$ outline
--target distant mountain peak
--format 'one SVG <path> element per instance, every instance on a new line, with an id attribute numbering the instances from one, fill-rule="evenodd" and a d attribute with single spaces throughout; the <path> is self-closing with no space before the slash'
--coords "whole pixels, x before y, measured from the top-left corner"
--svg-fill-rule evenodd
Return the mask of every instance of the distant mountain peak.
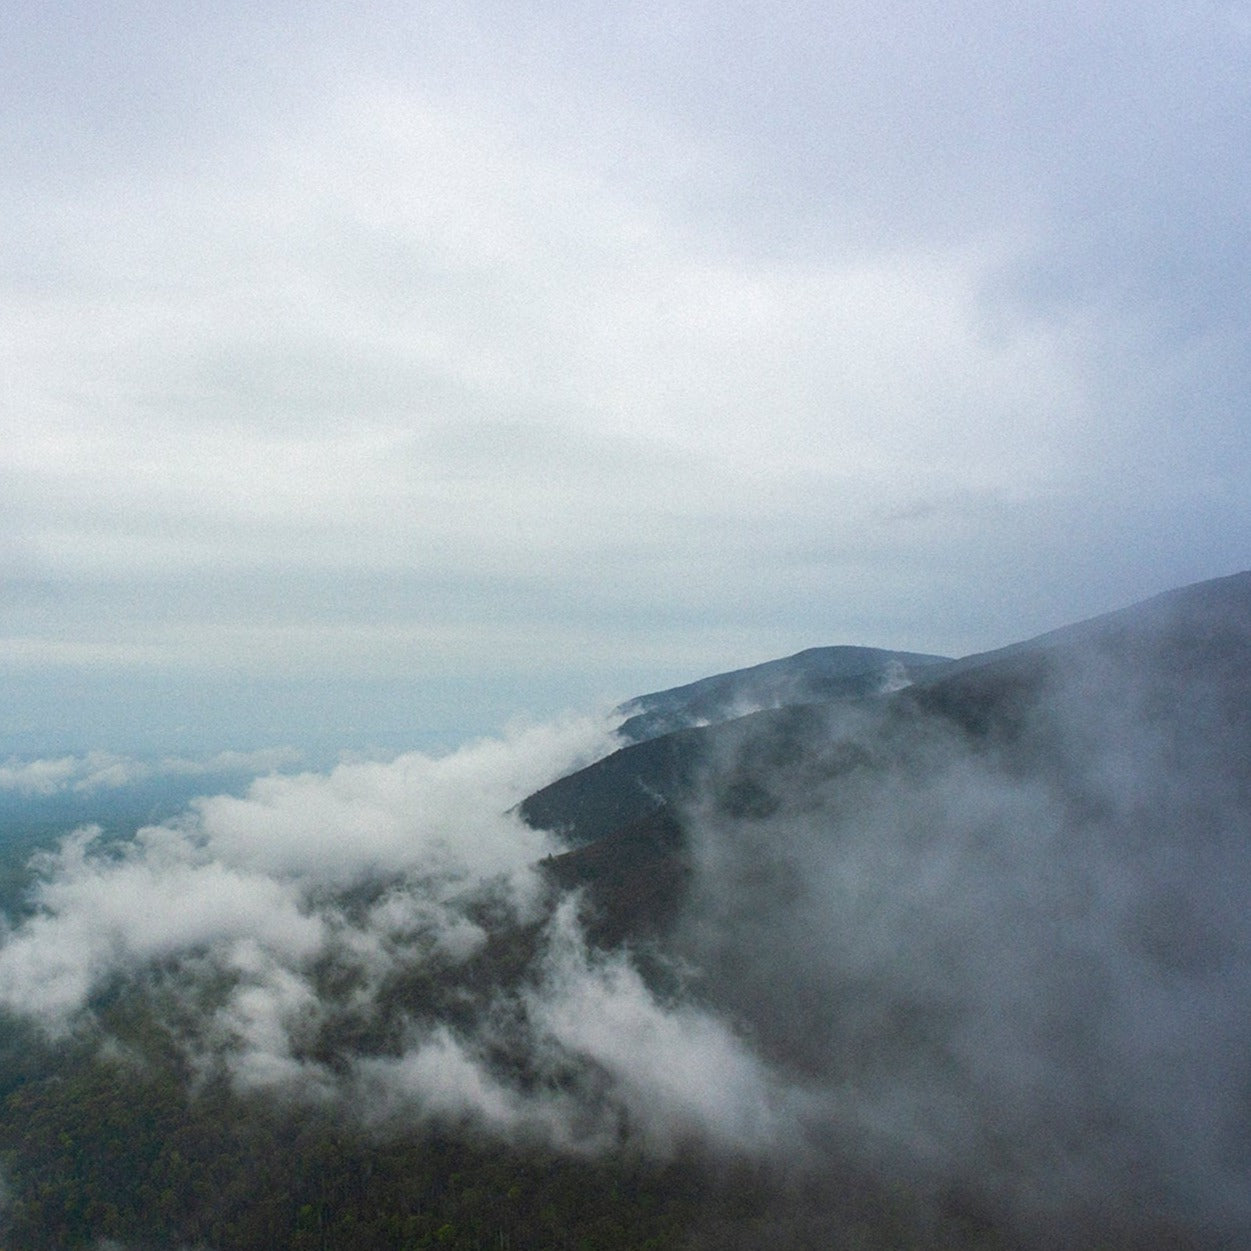
<path id="1" fill-rule="evenodd" d="M 842 698 L 858 698 L 899 689 L 929 669 L 950 662 L 948 657 L 859 646 L 840 645 L 808 648 L 793 655 L 730 672 L 713 675 L 688 684 L 634 698 L 617 710 L 627 718 L 619 730 L 625 740 L 639 742 L 681 729 L 716 724 L 757 711 Z"/>

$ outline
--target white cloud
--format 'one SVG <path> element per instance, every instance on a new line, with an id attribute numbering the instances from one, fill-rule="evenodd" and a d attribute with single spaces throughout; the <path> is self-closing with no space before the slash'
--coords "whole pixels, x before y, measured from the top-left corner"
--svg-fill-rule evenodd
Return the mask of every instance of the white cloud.
<path id="1" fill-rule="evenodd" d="M 329 1097 L 333 1092 L 329 1077 L 314 1064 L 301 1061 L 293 1053 L 294 1045 L 319 1018 L 321 1005 L 307 980 L 273 957 L 264 945 L 249 937 L 235 943 L 225 964 L 242 977 L 210 1024 L 206 1045 L 210 1052 L 219 1048 L 224 1054 L 224 1063 L 236 1084 L 243 1089 L 274 1089 L 298 1085 L 305 1096 Z M 200 1061 L 212 1063 L 211 1057 L 202 1055 Z"/>
<path id="2" fill-rule="evenodd" d="M 97 751 L 48 759 L 23 760 L 11 758 L 0 766 L 0 791 L 11 791 L 24 796 L 46 797 L 67 792 L 86 795 L 94 792 L 123 789 L 137 783 L 163 777 L 210 777 L 228 774 L 257 775 L 291 768 L 301 757 L 293 748 L 265 748 L 252 751 L 224 751 L 196 758 L 168 756 L 154 760 L 146 760 L 104 751 Z"/>
<path id="3" fill-rule="evenodd" d="M 508 810 L 572 760 L 588 762 L 611 748 L 610 728 L 595 718 L 519 729 L 507 739 L 482 740 L 439 758 L 408 752 L 389 762 L 342 763 L 328 774 L 277 775 L 257 780 L 242 799 L 223 794 L 195 801 L 199 830 L 213 856 L 272 874 L 324 882 L 349 882 L 356 878 L 418 869 L 432 875 L 489 877 L 519 872 L 550 849 L 547 836 L 530 829 Z"/>
<path id="4" fill-rule="evenodd" d="M 529 1136 L 570 1150 L 593 1151 L 626 1137 L 663 1154 L 694 1138 L 763 1151 L 794 1121 L 794 1101 L 726 1024 L 689 1004 L 666 1004 L 656 997 L 624 955 L 591 955 L 570 898 L 547 923 L 530 987 L 501 987 L 485 996 L 456 992 L 453 970 L 479 953 L 488 938 L 484 911 L 528 925 L 540 920 L 546 893 L 535 864 L 558 845 L 508 812 L 518 801 L 547 781 L 610 750 L 615 743 L 603 721 L 530 726 L 435 759 L 408 753 L 388 762 L 342 763 L 329 773 L 259 778 L 244 797 L 203 797 L 177 820 L 143 828 L 129 841 L 107 842 L 98 827 L 84 827 L 35 860 L 38 876 L 29 909 L 0 941 L 0 1004 L 59 1033 L 80 1020 L 94 992 L 116 977 L 151 989 L 153 1012 L 172 1002 L 189 1058 L 201 1072 L 224 1072 L 239 1088 L 276 1091 L 317 1101 L 340 1099 L 353 1114 L 381 1127 L 418 1118 L 470 1123 L 493 1134 Z M 399 1049 L 348 1048 L 331 1066 L 317 1039 L 344 1020 L 407 1039 Z M 421 1002 L 394 1001 L 395 979 L 429 974 L 461 1008 L 455 1027 Z M 533 1071 L 530 1083 L 497 1063 L 505 1052 Z M 339 970 L 343 989 L 327 991 L 326 969 Z"/>
<path id="5" fill-rule="evenodd" d="M 383 1124 L 392 1119 L 408 1120 L 415 1114 L 454 1123 L 468 1123 L 508 1137 L 522 1131 L 560 1137 L 563 1118 L 552 1114 L 561 1100 L 531 1099 L 492 1076 L 450 1031 L 441 1027 L 397 1058 L 374 1058 L 361 1061 L 356 1071 L 367 1116 Z"/>
<path id="6" fill-rule="evenodd" d="M 323 921 L 305 911 L 292 886 L 209 859 L 186 831 L 152 826 L 113 854 L 97 847 L 99 827 L 87 827 L 64 840 L 59 850 L 42 857 L 43 878 L 34 891 L 35 912 L 10 934 L 0 951 L 0 999 L 11 1007 L 55 1021 L 79 1010 L 98 981 L 116 972 L 128 973 L 149 961 L 247 937 L 291 962 L 305 959 L 317 950 L 323 938 Z"/>
<path id="7" fill-rule="evenodd" d="M 116 972 L 130 973 L 151 961 L 208 951 L 238 974 L 241 942 L 265 956 L 287 992 L 318 952 L 343 949 L 370 966 L 434 946 L 454 957 L 467 957 L 478 943 L 478 927 L 449 901 L 488 883 L 523 911 L 535 901 L 534 863 L 554 846 L 548 835 L 532 830 L 507 811 L 541 784 L 612 749 L 611 727 L 599 719 L 517 729 L 509 739 L 486 740 L 437 759 L 410 753 L 387 763 L 342 764 L 327 774 L 276 775 L 256 780 L 245 797 L 214 796 L 195 801 L 191 811 L 171 823 L 144 827 L 131 841 L 105 844 L 97 827 L 87 827 L 64 839 L 57 851 L 39 855 L 31 911 L 0 945 L 0 1002 L 54 1022 L 71 1018 L 101 981 Z M 329 888 L 405 878 L 411 897 L 393 891 L 372 908 L 361 930 L 343 919 Z M 66 764 L 54 780 L 62 786 L 74 770 Z"/>
<path id="8" fill-rule="evenodd" d="M 531 1136 L 570 1150 L 594 1152 L 625 1140 L 664 1156 L 693 1141 L 761 1153 L 797 1132 L 801 1095 L 777 1080 L 723 1020 L 690 1004 L 663 1004 L 647 987 L 625 954 L 591 953 L 575 916 L 579 901 L 570 896 L 561 903 L 547 928 L 540 976 L 500 1025 L 487 1020 L 478 1036 L 458 1035 L 443 1024 L 415 1038 L 400 1056 L 362 1058 L 354 1067 L 358 1103 L 368 1118 L 382 1124 L 419 1117 L 465 1122 L 506 1137 Z M 493 1047 L 520 1056 L 539 1079 L 522 1085 L 493 1071 L 487 1056 Z"/>
<path id="9" fill-rule="evenodd" d="M 11 759 L 0 767 L 0 789 L 11 790 L 23 795 L 46 796 L 65 789 L 80 767 L 80 761 L 71 756 L 24 762 Z"/>
<path id="10" fill-rule="evenodd" d="M 625 1108 L 630 1123 L 652 1148 L 666 1152 L 687 1138 L 742 1149 L 765 1150 L 795 1128 L 785 1088 L 723 1019 L 688 1003 L 666 1006 L 660 1003 L 624 954 L 591 955 L 576 920 L 576 899 L 563 901 L 552 923 L 545 979 L 528 1002 L 534 1026 L 568 1052 L 599 1065 L 611 1076 L 613 1097 Z"/>

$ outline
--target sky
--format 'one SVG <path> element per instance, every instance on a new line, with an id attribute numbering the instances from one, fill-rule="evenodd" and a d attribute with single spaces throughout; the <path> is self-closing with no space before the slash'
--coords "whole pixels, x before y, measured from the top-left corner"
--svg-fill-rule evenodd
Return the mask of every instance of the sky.
<path id="1" fill-rule="evenodd" d="M 812 4 L 372 3 L 31 3 L 0 17 L 0 757 L 67 751 L 377 750 L 450 745 L 509 722 L 590 707 L 814 646 L 848 642 L 954 655 L 994 647 L 1184 584 L 1251 566 L 1249 249 L 1251 5 L 1236 3 Z"/>

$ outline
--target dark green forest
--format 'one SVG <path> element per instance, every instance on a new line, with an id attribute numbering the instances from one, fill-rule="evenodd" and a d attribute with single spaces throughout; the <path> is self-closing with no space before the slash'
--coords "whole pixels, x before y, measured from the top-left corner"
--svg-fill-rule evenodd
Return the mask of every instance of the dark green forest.
<path id="1" fill-rule="evenodd" d="M 952 1196 L 945 1211 L 848 1173 L 789 1177 L 756 1161 L 691 1148 L 660 1162 L 632 1148 L 580 1156 L 522 1142 L 506 1145 L 465 1128 L 420 1126 L 364 1134 L 341 1114 L 265 1095 L 241 1096 L 220 1079 L 197 1081 L 163 1027 L 123 997 L 102 1006 L 96 1032 L 54 1045 L 17 1021 L 5 1021 L 0 1152 L 6 1187 L 3 1227 L 5 1251 L 66 1251 L 115 1245 L 140 1251 L 180 1248 L 376 1251 L 421 1251 L 431 1248 L 597 1251 L 733 1247 L 997 1247 L 1007 1245 L 985 1220 Z"/>

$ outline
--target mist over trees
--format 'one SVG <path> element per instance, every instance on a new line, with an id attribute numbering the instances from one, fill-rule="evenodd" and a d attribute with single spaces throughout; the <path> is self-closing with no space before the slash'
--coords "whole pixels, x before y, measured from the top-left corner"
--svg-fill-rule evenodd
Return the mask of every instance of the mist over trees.
<path id="1" fill-rule="evenodd" d="M 525 730 L 435 759 L 419 755 L 260 778 L 241 793 L 207 796 L 121 840 L 88 826 L 49 842 L 32 863 L 0 946 L 3 1227 L 8 1248 L 225 1248 L 1240 1247 L 1251 1229 L 1251 1029 L 1244 1010 L 1251 990 L 1251 574 L 1190 588 L 996 653 L 960 660 L 831 648 L 631 702 L 607 725 L 591 720 Z"/>

